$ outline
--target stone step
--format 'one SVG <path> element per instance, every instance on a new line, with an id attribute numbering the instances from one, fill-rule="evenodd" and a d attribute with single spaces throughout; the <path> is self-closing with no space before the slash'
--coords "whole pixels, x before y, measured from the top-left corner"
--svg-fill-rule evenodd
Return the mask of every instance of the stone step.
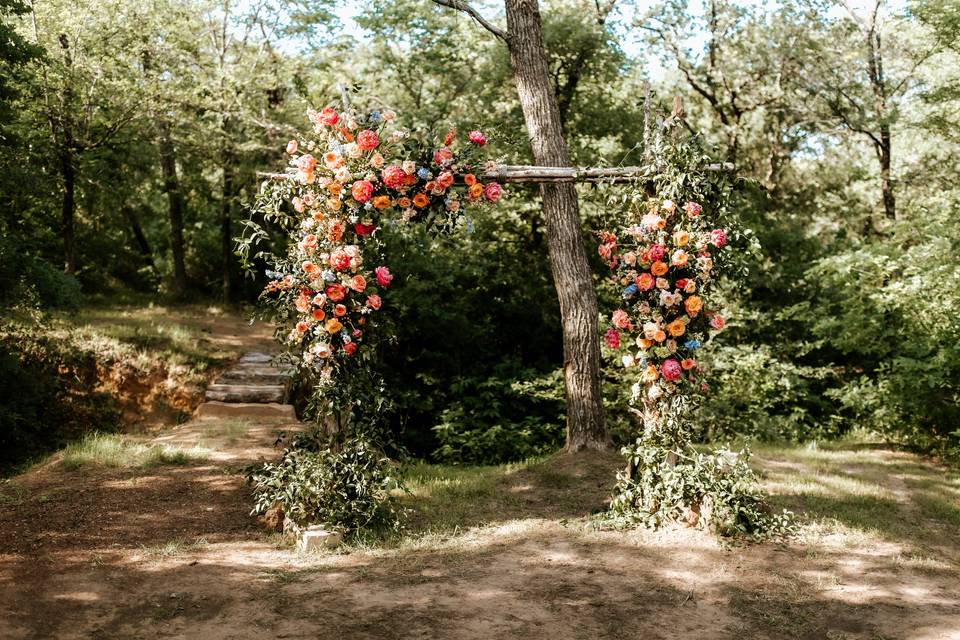
<path id="1" fill-rule="evenodd" d="M 199 405 L 195 412 L 195 417 L 199 419 L 246 418 L 258 421 L 296 422 L 297 418 L 293 405 L 276 403 L 227 403 L 216 401 L 208 401 Z"/>
<path id="2" fill-rule="evenodd" d="M 242 403 L 284 403 L 286 394 L 286 386 L 281 384 L 262 385 L 246 384 L 229 384 L 215 383 L 207 388 L 205 396 L 207 400 Z"/>
<path id="3" fill-rule="evenodd" d="M 267 367 L 258 367 L 236 367 L 228 370 L 220 376 L 216 383 L 247 384 L 286 384 L 291 378 L 291 372 Z"/>
<path id="4" fill-rule="evenodd" d="M 267 364 L 271 363 L 273 359 L 273 356 L 269 354 L 260 352 L 248 352 L 239 359 L 239 363 L 246 364 L 246 363 Z"/>

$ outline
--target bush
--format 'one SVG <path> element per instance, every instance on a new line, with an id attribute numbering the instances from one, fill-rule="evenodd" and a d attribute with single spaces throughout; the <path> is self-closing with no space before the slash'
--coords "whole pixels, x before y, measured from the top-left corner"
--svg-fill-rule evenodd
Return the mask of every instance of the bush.
<path id="1" fill-rule="evenodd" d="M 441 422 L 433 428 L 440 446 L 433 454 L 438 461 L 450 463 L 491 464 L 520 460 L 552 452 L 561 446 L 564 440 L 563 389 L 559 371 L 544 375 L 529 371 L 522 371 L 517 374 L 521 379 L 496 377 L 463 380 L 455 384 L 452 390 L 457 399 L 441 413 Z"/>
<path id="2" fill-rule="evenodd" d="M 399 512 L 389 491 L 400 485 L 390 461 L 369 441 L 363 438 L 349 439 L 337 449 L 298 437 L 277 463 L 269 463 L 249 475 L 255 499 L 254 513 L 263 514 L 278 502 L 287 516 L 301 527 L 322 522 L 347 531 L 355 532 L 364 529 L 397 529 L 400 523 Z"/>
<path id="3" fill-rule="evenodd" d="M 74 276 L 66 274 L 55 266 L 41 259 L 21 254 L 7 241 L 0 241 L 0 301 L 10 306 L 30 306 L 42 308 L 50 308 L 77 309 L 83 301 L 83 297 L 80 284 Z"/>

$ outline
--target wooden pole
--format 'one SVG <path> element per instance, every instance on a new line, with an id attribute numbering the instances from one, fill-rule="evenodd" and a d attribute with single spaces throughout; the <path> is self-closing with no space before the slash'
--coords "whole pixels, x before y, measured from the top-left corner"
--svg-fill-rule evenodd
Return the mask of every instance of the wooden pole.
<path id="1" fill-rule="evenodd" d="M 494 165 L 486 170 L 483 175 L 484 180 L 494 180 L 505 183 L 547 183 L 570 182 L 627 182 L 647 180 L 651 177 L 645 168 L 636 166 L 599 168 L 554 167 L 527 165 Z M 257 172 L 259 177 L 277 180 L 295 179 L 295 173 L 277 173 Z M 717 163 L 706 166 L 707 171 L 725 172 L 734 170 L 733 163 Z"/>

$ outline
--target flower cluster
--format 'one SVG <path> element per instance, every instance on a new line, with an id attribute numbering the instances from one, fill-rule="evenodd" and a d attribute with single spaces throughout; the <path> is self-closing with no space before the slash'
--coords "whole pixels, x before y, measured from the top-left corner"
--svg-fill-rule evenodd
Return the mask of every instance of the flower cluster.
<path id="1" fill-rule="evenodd" d="M 677 391 L 681 384 L 698 382 L 700 368 L 695 353 L 711 335 L 723 329 L 725 324 L 723 316 L 708 309 L 707 298 L 714 265 L 714 254 L 727 243 L 725 229 L 711 228 L 703 214 L 702 206 L 693 200 L 680 206 L 672 200 L 650 200 L 639 222 L 622 230 L 619 234 L 604 232 L 600 234 L 599 254 L 613 272 L 613 277 L 621 291 L 623 306 L 612 313 L 611 324 L 603 338 L 607 348 L 620 352 L 622 364 L 628 368 L 638 368 L 649 400 L 654 400 Z M 634 394 L 639 396 L 639 384 L 634 387 Z"/>
<path id="2" fill-rule="evenodd" d="M 430 150 L 421 157 L 407 157 L 408 149 L 415 148 L 409 133 L 395 125 L 396 114 L 389 110 L 360 113 L 327 108 L 308 112 L 315 133 L 309 140 L 291 140 L 286 147 L 294 187 L 289 191 L 289 203 L 295 213 L 294 237 L 285 260 L 279 260 L 264 293 L 290 309 L 291 327 L 285 339 L 292 350 L 323 379 L 330 380 L 340 362 L 355 355 L 362 344 L 370 315 L 378 311 L 383 303 L 381 295 L 395 277 L 387 266 L 364 255 L 364 248 L 387 220 L 409 222 L 430 216 L 455 214 L 468 204 L 495 203 L 504 195 L 501 185 L 492 181 L 484 183 L 475 173 L 475 159 L 488 140 L 481 131 L 471 131 L 463 142 L 451 130 L 439 144 L 419 146 Z"/>

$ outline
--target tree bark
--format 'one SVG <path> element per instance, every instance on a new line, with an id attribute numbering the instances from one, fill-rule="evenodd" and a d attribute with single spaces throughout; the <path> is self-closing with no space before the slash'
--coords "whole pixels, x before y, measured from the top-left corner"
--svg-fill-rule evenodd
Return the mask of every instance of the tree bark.
<path id="1" fill-rule="evenodd" d="M 166 122 L 160 121 L 160 154 L 164 183 L 164 190 L 168 199 L 168 208 L 170 228 L 170 242 L 174 268 L 173 279 L 173 290 L 176 297 L 181 298 L 185 295 L 187 288 L 187 278 L 185 264 L 185 254 L 183 228 L 184 224 L 184 201 L 178 177 L 176 163 L 176 151 L 171 138 L 169 126 Z"/>
<path id="2" fill-rule="evenodd" d="M 144 258 L 151 267 L 155 267 L 152 251 L 139 219 L 136 213 L 131 206 L 124 204 L 121 208 L 124 216 L 129 224 L 140 251 Z"/>
<path id="3" fill-rule="evenodd" d="M 76 174 L 73 154 L 69 147 L 65 145 L 60 154 L 61 174 L 63 190 L 61 218 L 61 233 L 63 242 L 64 272 L 73 275 L 76 271 L 75 244 L 75 186 Z"/>
<path id="4" fill-rule="evenodd" d="M 231 275 L 233 260 L 233 244 L 231 226 L 233 203 L 235 195 L 235 169 L 233 163 L 233 154 L 227 150 L 223 155 L 222 196 L 220 218 L 221 242 L 221 266 L 222 296 L 224 302 L 229 302 L 232 297 Z"/>
<path id="5" fill-rule="evenodd" d="M 609 436 L 605 427 L 600 382 L 600 355 L 597 299 L 581 233 L 578 201 L 574 185 L 569 183 L 543 183 L 540 187 L 547 232 L 550 265 L 560 304 L 564 349 L 564 371 L 567 408 L 567 450 L 604 449 L 609 445 Z M 550 82 L 549 66 L 543 44 L 541 19 L 537 0 L 506 0 L 507 38 L 515 80 L 535 160 L 540 165 L 561 167 L 570 165 L 556 93 Z"/>

